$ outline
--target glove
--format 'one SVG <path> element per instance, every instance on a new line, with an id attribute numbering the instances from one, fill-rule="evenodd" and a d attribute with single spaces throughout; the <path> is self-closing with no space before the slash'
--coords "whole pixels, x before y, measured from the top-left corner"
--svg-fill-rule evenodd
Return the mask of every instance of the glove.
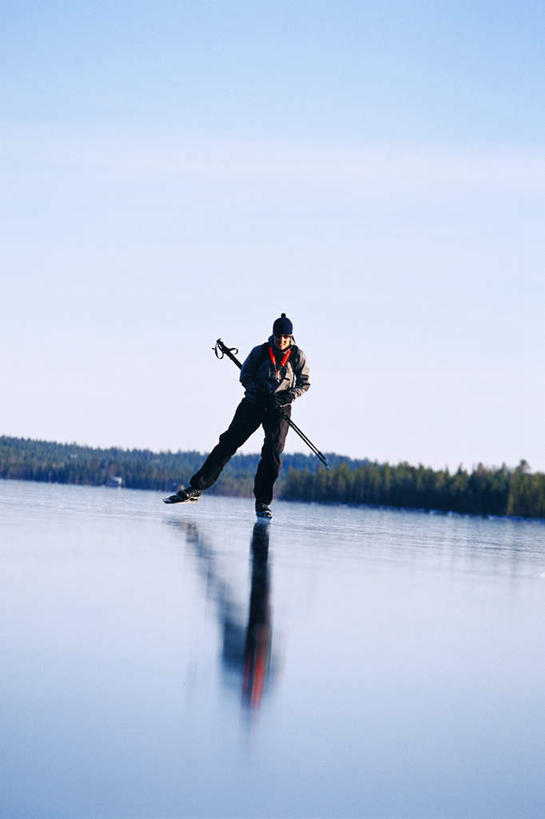
<path id="1" fill-rule="evenodd" d="M 292 403 L 295 398 L 295 394 L 293 390 L 289 389 L 280 391 L 273 396 L 276 407 L 283 407 L 288 406 Z"/>

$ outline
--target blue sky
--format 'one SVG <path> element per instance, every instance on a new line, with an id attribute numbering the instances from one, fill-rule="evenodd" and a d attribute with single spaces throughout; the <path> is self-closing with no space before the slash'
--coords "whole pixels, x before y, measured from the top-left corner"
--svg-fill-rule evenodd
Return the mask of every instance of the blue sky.
<path id="1" fill-rule="evenodd" d="M 101 445 L 208 450 L 229 420 L 241 392 L 233 366 L 215 359 L 210 350 L 218 335 L 245 354 L 268 335 L 273 319 L 283 310 L 293 318 L 297 340 L 310 358 L 313 387 L 295 406 L 295 420 L 322 449 L 358 457 L 449 466 L 528 461 L 534 469 L 545 469 L 543 438 L 545 120 L 544 7 L 542 3 L 326 3 L 160 2 L 150 3 L 5 3 L 0 47 L 1 282 L 5 308 L 1 331 L 4 391 L 0 433 Z M 246 452 L 260 449 L 258 435 L 246 445 Z M 287 450 L 301 450 L 299 439 L 290 437 Z"/>

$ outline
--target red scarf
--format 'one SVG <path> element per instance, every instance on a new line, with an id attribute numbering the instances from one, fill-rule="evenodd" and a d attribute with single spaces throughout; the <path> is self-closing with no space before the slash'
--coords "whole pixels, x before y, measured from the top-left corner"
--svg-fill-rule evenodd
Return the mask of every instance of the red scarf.
<path id="1" fill-rule="evenodd" d="M 279 368 L 277 368 L 277 364 L 275 354 L 271 345 L 268 349 L 270 358 L 274 368 L 275 373 L 277 380 L 279 377 Z M 290 357 L 291 353 L 291 347 L 289 347 L 283 357 L 280 363 L 280 368 L 284 367 Z"/>

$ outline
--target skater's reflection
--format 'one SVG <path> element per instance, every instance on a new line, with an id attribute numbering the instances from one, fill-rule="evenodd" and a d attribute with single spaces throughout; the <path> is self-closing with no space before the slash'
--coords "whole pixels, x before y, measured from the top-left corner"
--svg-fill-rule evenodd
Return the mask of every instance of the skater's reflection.
<path id="1" fill-rule="evenodd" d="M 237 602 L 237 596 L 227 580 L 223 577 L 216 553 L 193 522 L 183 521 L 172 521 L 173 525 L 183 529 L 187 540 L 193 547 L 198 560 L 199 573 L 206 583 L 207 596 L 214 601 L 222 634 L 221 658 L 227 681 L 232 683 L 234 674 L 242 691 L 242 704 L 254 709 L 260 705 L 262 696 L 271 680 L 271 633 L 270 579 L 268 558 L 269 546 L 269 526 L 261 521 L 254 525 L 250 544 L 251 560 L 251 581 L 248 614 L 245 618 L 244 610 Z"/>
<path id="2" fill-rule="evenodd" d="M 264 682 L 267 678 L 270 667 L 271 634 L 270 589 L 268 560 L 269 538 L 269 527 L 261 523 L 255 523 L 251 545 L 252 559 L 252 574 L 249 611 L 244 658 L 243 700 L 252 707 L 258 706 L 261 700 Z"/>

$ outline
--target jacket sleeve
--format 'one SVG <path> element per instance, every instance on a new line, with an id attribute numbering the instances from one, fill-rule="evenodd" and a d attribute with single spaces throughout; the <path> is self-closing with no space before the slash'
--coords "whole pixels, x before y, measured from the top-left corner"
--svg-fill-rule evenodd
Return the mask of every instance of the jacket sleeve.
<path id="1" fill-rule="evenodd" d="M 294 367 L 295 383 L 293 389 L 294 397 L 297 398 L 306 392 L 310 387 L 310 372 L 308 363 L 305 355 L 299 347 L 298 351 L 297 360 Z"/>
<path id="2" fill-rule="evenodd" d="M 253 348 L 243 363 L 240 373 L 240 381 L 241 383 L 247 391 L 254 392 L 258 390 L 259 385 L 256 377 L 257 371 L 261 358 L 261 347 L 258 346 Z"/>

